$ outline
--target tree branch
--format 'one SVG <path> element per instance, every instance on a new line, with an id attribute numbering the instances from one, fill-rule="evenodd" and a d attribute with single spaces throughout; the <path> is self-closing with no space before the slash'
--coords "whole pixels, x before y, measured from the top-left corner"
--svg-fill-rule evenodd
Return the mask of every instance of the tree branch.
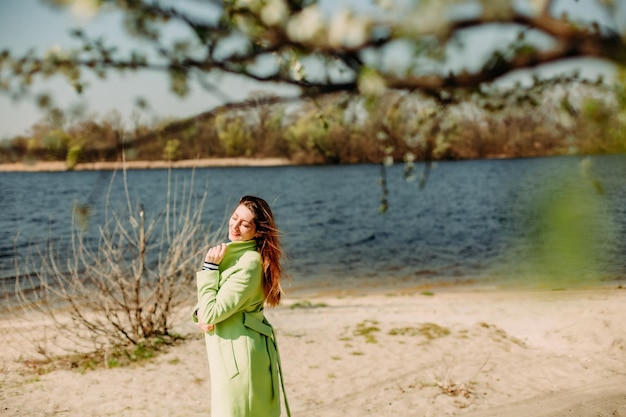
<path id="1" fill-rule="evenodd" d="M 142 53 L 134 53 L 130 59 L 120 59 L 114 55 L 114 48 L 106 48 L 101 40 L 92 40 L 79 33 L 85 47 L 69 54 L 41 58 L 28 53 L 21 57 L 14 57 L 6 50 L 0 56 L 0 89 L 20 94 L 30 85 L 32 78 L 38 74 L 49 76 L 55 73 L 62 73 L 74 84 L 79 93 L 83 86 L 80 80 L 80 68 L 88 68 L 103 76 L 107 70 L 153 70 L 170 73 L 179 87 L 174 89 L 181 95 L 187 92 L 185 84 L 192 70 L 206 73 L 218 71 L 239 75 L 261 82 L 275 82 L 299 87 L 304 98 L 341 91 L 359 92 L 359 78 L 366 65 L 365 55 L 370 51 L 382 49 L 399 39 L 417 43 L 422 38 L 398 29 L 403 22 L 373 21 L 367 23 L 367 37 L 357 44 L 333 46 L 327 39 L 330 26 L 318 28 L 319 38 L 297 41 L 288 36 L 288 23 L 315 2 L 311 0 L 292 0 L 285 3 L 287 10 L 281 23 L 263 24 L 262 9 L 265 3 L 253 7 L 247 3 L 245 7 L 212 0 L 211 7 L 218 5 L 223 9 L 223 15 L 214 22 L 202 20 L 174 7 L 164 7 L 152 2 L 104 0 L 104 3 L 120 9 L 138 22 L 138 26 L 152 42 L 161 59 L 150 60 Z M 475 72 L 415 74 L 407 71 L 402 75 L 387 72 L 381 67 L 369 63 L 388 89 L 419 90 L 435 96 L 440 89 L 473 88 L 494 81 L 507 73 L 575 57 L 595 57 L 626 65 L 626 40 L 613 30 L 595 25 L 582 26 L 551 15 L 553 0 L 546 0 L 537 15 L 528 15 L 515 12 L 507 16 L 479 17 L 452 20 L 443 25 L 445 30 L 443 34 L 433 29 L 433 36 L 445 43 L 461 30 L 496 23 L 508 24 L 526 30 L 534 30 L 549 36 L 555 45 L 546 50 L 530 45 L 505 52 L 495 52 L 491 59 Z M 158 38 L 150 38 L 152 32 L 142 18 L 158 25 L 173 19 L 189 28 L 197 41 L 191 46 L 208 48 L 208 53 L 202 59 L 171 46 L 162 45 Z M 323 68 L 327 76 L 305 79 L 294 76 L 289 66 L 295 62 L 306 58 L 341 62 L 349 72 L 348 78 L 334 79 L 328 76 L 328 67 Z M 214 48 L 224 42 L 228 42 L 235 35 L 245 38 L 248 42 L 246 51 L 221 58 L 214 57 Z M 256 61 L 267 56 L 276 57 L 275 67 L 260 74 L 255 68 Z M 247 17 L 254 26 L 249 32 L 238 26 L 235 17 Z M 412 61 L 419 68 L 421 55 L 417 52 Z M 15 86 L 15 79 L 21 80 L 21 85 Z"/>

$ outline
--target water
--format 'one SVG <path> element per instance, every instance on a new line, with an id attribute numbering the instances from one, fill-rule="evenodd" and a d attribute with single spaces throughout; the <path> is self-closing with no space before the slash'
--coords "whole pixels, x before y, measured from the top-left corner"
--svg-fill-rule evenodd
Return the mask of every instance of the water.
<path id="1" fill-rule="evenodd" d="M 412 285 L 442 282 L 524 280 L 537 274 L 536 266 L 541 263 L 547 271 L 559 267 L 557 260 L 566 252 L 567 275 L 603 281 L 623 280 L 626 274 L 626 156 L 589 157 L 585 163 L 576 157 L 511 160 L 487 160 L 439 163 L 432 169 L 425 189 L 419 189 L 418 182 L 407 182 L 402 177 L 403 166 L 387 168 L 390 207 L 386 214 L 380 214 L 380 167 L 374 165 L 300 167 L 247 167 L 186 170 L 139 170 L 126 172 L 133 210 L 141 203 L 149 219 L 163 212 L 167 199 L 168 175 L 179 190 L 193 180 L 193 195 L 200 197 L 205 190 L 209 193 L 203 210 L 207 229 L 223 224 L 241 195 L 252 194 L 265 198 L 274 209 L 288 259 L 286 266 L 294 287 L 347 286 L 369 287 L 394 282 Z M 0 272 L 5 283 L 13 279 L 13 261 L 22 259 L 30 246 L 51 240 L 68 242 L 72 221 L 72 209 L 76 204 L 91 208 L 88 227 L 94 234 L 102 217 L 102 210 L 108 194 L 113 205 L 126 205 L 121 172 L 0 173 Z M 558 223 L 573 207 L 578 210 L 559 232 Z M 417 166 L 417 175 L 421 174 L 423 166 Z"/>

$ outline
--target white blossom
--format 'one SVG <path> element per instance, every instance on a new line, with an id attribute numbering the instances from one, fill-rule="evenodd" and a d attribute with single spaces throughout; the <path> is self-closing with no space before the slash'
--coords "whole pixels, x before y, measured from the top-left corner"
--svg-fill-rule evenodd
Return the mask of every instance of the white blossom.
<path id="1" fill-rule="evenodd" d="M 425 6 L 417 8 L 408 13 L 407 18 L 401 20 L 399 29 L 401 33 L 410 36 L 419 36 L 443 33 L 447 30 L 449 23 L 446 18 L 447 9 L 445 3 L 435 2 L 430 2 Z"/>
<path id="2" fill-rule="evenodd" d="M 60 59 L 64 59 L 68 58 L 69 54 L 68 55 L 67 51 L 63 50 L 60 45 L 56 44 L 55 45 L 48 49 L 46 52 L 45 56 L 48 58 Z"/>
<path id="3" fill-rule="evenodd" d="M 544 9 L 547 3 L 547 0 L 530 0 L 531 6 L 535 12 L 539 13 L 543 12 Z"/>
<path id="4" fill-rule="evenodd" d="M 292 69 L 291 67 L 292 76 L 295 81 L 300 81 L 304 79 L 305 75 L 304 68 L 302 64 L 299 60 L 296 60 L 293 64 Z"/>
<path id="5" fill-rule="evenodd" d="M 328 33 L 328 42 L 330 46 L 338 48 L 343 47 L 354 48 L 363 45 L 367 39 L 367 29 L 369 25 L 369 20 L 363 17 L 356 17 L 346 10 L 342 10 L 331 21 Z"/>
<path id="6" fill-rule="evenodd" d="M 70 7 L 70 11 L 72 15 L 80 20 L 89 20 L 93 18 L 98 12 L 99 8 L 98 2 L 95 0 L 75 0 Z"/>
<path id="7" fill-rule="evenodd" d="M 268 0 L 267 4 L 262 8 L 260 16 L 263 23 L 269 26 L 275 26 L 280 24 L 284 21 L 288 14 L 287 7 L 284 0 Z"/>
<path id="8" fill-rule="evenodd" d="M 306 8 L 301 12 L 295 16 L 288 22 L 287 29 L 287 34 L 292 41 L 297 42 L 304 43 L 313 41 L 317 33 L 323 28 L 321 13 L 315 5 Z"/>
<path id="9" fill-rule="evenodd" d="M 361 72 L 358 81 L 358 86 L 360 93 L 366 96 L 379 96 L 383 94 L 386 90 L 386 85 L 385 81 L 376 71 L 370 70 L 365 70 Z"/>

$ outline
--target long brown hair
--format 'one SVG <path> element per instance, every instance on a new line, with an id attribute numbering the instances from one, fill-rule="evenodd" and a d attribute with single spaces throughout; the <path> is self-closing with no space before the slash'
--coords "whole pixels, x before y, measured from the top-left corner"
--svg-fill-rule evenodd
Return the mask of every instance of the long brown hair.
<path id="1" fill-rule="evenodd" d="M 257 249 L 261 254 L 263 266 L 263 286 L 266 302 L 271 307 L 278 306 L 282 295 L 281 280 L 283 273 L 281 262 L 282 255 L 282 250 L 280 246 L 279 232 L 275 224 L 273 213 L 267 202 L 261 198 L 247 195 L 240 199 L 239 205 L 243 205 L 249 209 L 254 215 L 254 221 L 256 228 L 256 235 Z"/>

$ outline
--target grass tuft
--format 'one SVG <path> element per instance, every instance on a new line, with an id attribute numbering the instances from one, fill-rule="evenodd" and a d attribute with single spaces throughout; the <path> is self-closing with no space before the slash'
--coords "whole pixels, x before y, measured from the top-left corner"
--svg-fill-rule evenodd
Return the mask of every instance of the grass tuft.
<path id="1" fill-rule="evenodd" d="M 289 309 L 299 309 L 297 308 L 306 309 L 326 307 L 327 307 L 327 303 L 319 303 L 315 304 L 308 300 L 304 300 L 304 301 L 297 302 L 290 305 Z"/>
<path id="2" fill-rule="evenodd" d="M 377 340 L 374 334 L 375 333 L 380 331 L 380 328 L 376 325 L 380 324 L 374 320 L 365 320 L 358 324 L 356 329 L 354 332 L 354 336 L 364 336 L 366 343 L 377 343 Z"/>
<path id="3" fill-rule="evenodd" d="M 389 335 L 398 336 L 422 336 L 429 340 L 431 340 L 449 335 L 450 331 L 449 329 L 438 325 L 434 323 L 424 323 L 418 327 L 412 327 L 394 328 L 389 331 Z"/>
<path id="4" fill-rule="evenodd" d="M 184 339 L 181 335 L 171 335 L 167 337 L 163 336 L 157 337 L 132 346 L 117 346 L 106 349 L 100 349 L 94 352 L 84 353 L 76 353 L 65 355 L 60 355 L 40 360 L 27 359 L 21 361 L 28 369 L 38 375 L 43 375 L 60 369 L 69 370 L 76 370 L 82 373 L 90 370 L 94 370 L 104 368 L 114 368 L 130 366 L 150 360 Z"/>

